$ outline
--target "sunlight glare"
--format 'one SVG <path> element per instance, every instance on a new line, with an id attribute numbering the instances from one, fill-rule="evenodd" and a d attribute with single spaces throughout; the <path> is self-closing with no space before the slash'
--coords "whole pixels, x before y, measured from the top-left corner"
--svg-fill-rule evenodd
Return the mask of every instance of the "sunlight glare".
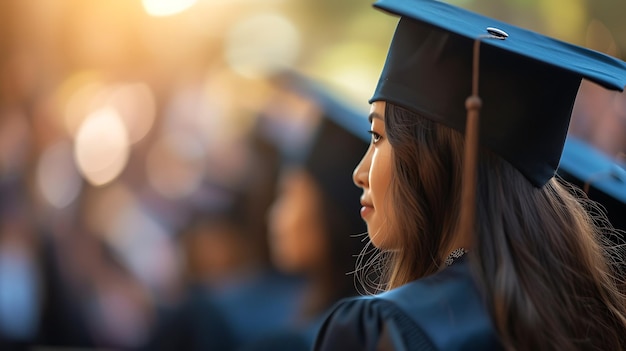
<path id="1" fill-rule="evenodd" d="M 142 0 L 142 3 L 145 10 L 149 15 L 157 17 L 174 15 L 182 12 L 188 9 L 194 5 L 198 0 Z"/>

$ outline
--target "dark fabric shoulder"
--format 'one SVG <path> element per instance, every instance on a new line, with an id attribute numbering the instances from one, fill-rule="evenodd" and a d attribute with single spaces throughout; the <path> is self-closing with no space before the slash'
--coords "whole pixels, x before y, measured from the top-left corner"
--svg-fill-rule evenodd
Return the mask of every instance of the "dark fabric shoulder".
<path id="1" fill-rule="evenodd" d="M 362 297 L 345 300 L 336 305 L 328 319 L 324 323 L 316 340 L 314 350 L 324 351 L 343 350 L 392 350 L 396 351 L 405 350 L 436 350 L 426 334 L 400 309 L 392 302 L 377 298 Z M 410 349 L 403 345 L 411 345 Z"/>
<path id="2" fill-rule="evenodd" d="M 429 277 L 415 281 L 380 295 L 346 300 L 338 304 L 324 324 L 317 339 L 315 349 L 320 351 L 341 350 L 495 350 L 502 349 L 498 336 L 492 325 L 490 316 L 476 287 L 469 271 L 468 263 L 463 261 Z"/>

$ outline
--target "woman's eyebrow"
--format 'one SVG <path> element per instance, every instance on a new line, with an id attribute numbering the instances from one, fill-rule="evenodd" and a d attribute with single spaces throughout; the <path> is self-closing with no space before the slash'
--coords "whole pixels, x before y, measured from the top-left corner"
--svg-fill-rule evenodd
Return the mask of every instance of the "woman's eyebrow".
<path id="1" fill-rule="evenodd" d="M 372 122 L 374 118 L 382 120 L 384 120 L 382 116 L 378 113 L 377 112 L 373 112 L 369 114 L 368 119 L 369 123 L 373 123 Z"/>

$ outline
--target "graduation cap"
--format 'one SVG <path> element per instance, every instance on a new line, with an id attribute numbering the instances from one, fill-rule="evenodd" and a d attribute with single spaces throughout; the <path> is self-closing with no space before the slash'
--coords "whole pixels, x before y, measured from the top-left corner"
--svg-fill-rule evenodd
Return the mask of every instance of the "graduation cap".
<path id="1" fill-rule="evenodd" d="M 352 172 L 364 155 L 367 150 L 371 137 L 368 133 L 370 126 L 365 113 L 359 112 L 319 82 L 300 73 L 293 71 L 287 71 L 274 78 L 280 86 L 311 100 L 319 107 L 322 117 L 305 145 L 289 163 L 301 165 L 311 174 L 324 192 L 344 215 L 345 219 L 350 219 L 353 224 L 352 234 L 365 231 L 365 226 L 359 214 L 360 205 L 359 201 L 360 191 L 354 184 L 352 178 Z"/>
<path id="2" fill-rule="evenodd" d="M 610 222 L 617 228 L 626 230 L 626 188 L 626 164 L 617 160 L 612 159 L 592 146 L 577 138 L 569 136 L 566 141 L 558 173 L 564 179 L 578 186 L 586 192 L 589 198 L 601 204 L 605 208 Z"/>
<path id="3" fill-rule="evenodd" d="M 480 44 L 478 87 L 482 105 L 480 112 L 480 144 L 498 154 L 514 166 L 535 186 L 541 187 L 554 175 L 559 163 L 575 99 L 582 77 L 608 88 L 622 91 L 626 83 L 626 64 L 607 55 L 563 42 L 438 1 L 428 0 L 378 0 L 374 6 L 401 17 L 392 41 L 385 66 L 371 101 L 386 100 L 460 131 L 465 131 L 466 120 L 465 99 L 473 93 L 473 46 L 478 39 Z"/>
<path id="4" fill-rule="evenodd" d="M 466 142 L 463 170 L 461 200 L 463 204 L 460 221 L 460 230 L 473 231 L 475 212 L 476 164 L 478 145 L 486 147 L 506 160 L 518 170 L 536 187 L 542 187 L 555 173 L 558 167 L 578 89 L 583 77 L 609 89 L 623 91 L 626 81 L 626 63 L 601 53 L 570 44 L 438 1 L 430 0 L 379 0 L 373 6 L 400 17 L 380 79 L 370 102 L 382 100 L 393 103 L 464 133 Z"/>

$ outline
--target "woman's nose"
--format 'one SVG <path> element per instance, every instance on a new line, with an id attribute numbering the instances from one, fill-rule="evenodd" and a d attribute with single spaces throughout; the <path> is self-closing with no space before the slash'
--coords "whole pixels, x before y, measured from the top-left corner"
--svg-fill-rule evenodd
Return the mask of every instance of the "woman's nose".
<path id="1" fill-rule="evenodd" d="M 370 152 L 371 154 L 371 146 L 370 146 L 360 162 L 356 167 L 353 172 L 353 181 L 356 186 L 360 188 L 364 188 L 368 187 L 369 171 L 371 159 Z"/>

